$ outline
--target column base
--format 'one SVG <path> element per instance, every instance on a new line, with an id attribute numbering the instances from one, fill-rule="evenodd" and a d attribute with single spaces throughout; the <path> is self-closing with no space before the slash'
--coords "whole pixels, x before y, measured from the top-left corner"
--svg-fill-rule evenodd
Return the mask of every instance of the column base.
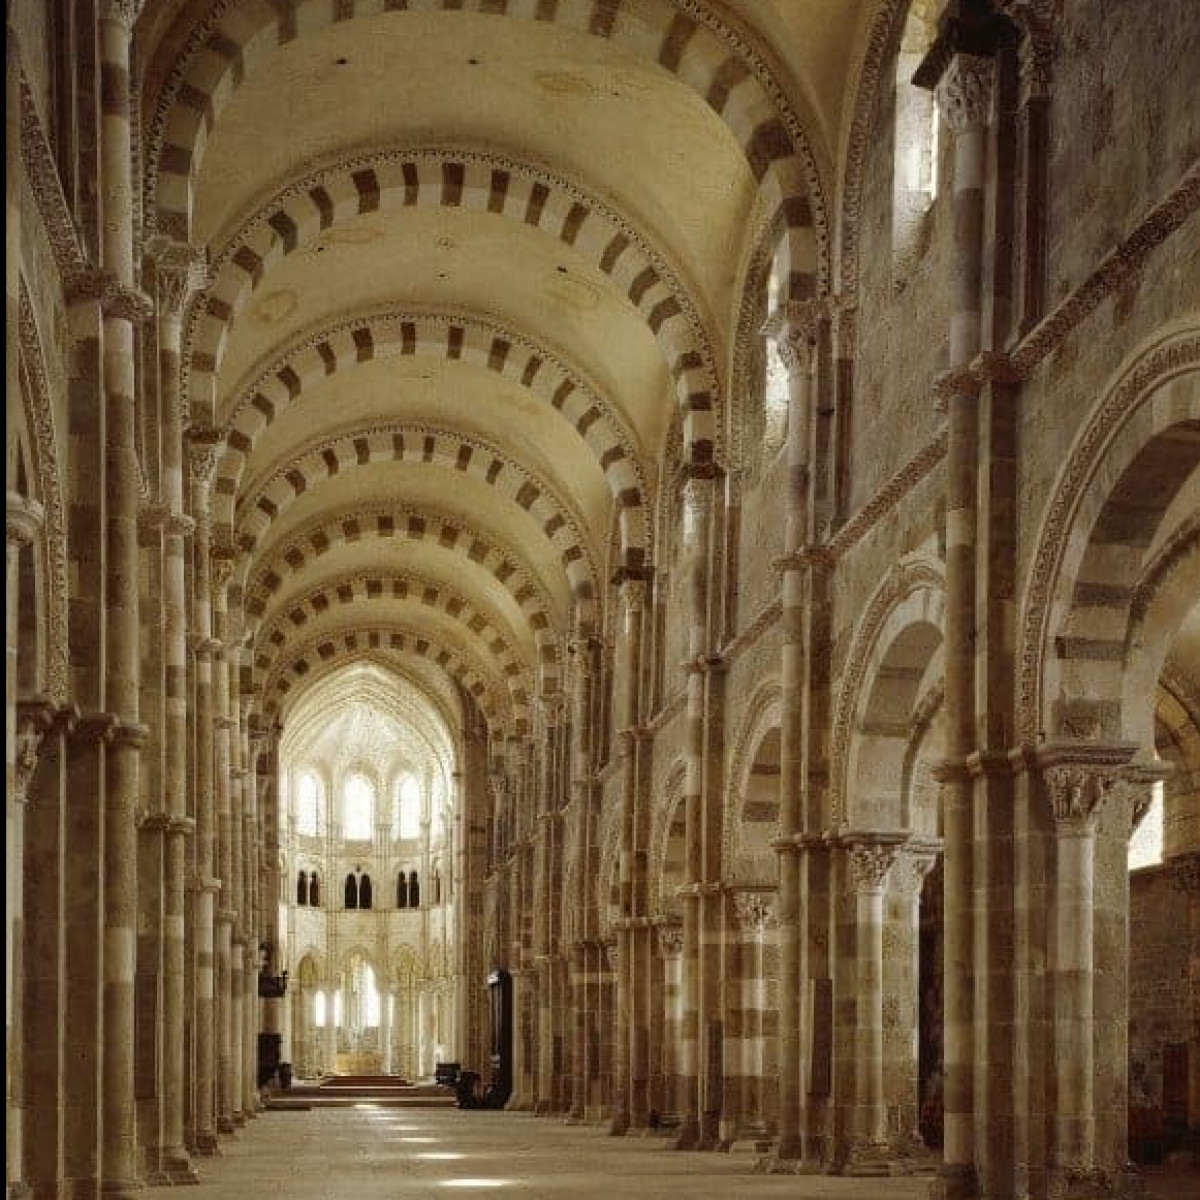
<path id="1" fill-rule="evenodd" d="M 210 1130 L 196 1133 L 192 1153 L 203 1156 L 216 1156 L 220 1154 L 218 1136 Z"/>
<path id="2" fill-rule="evenodd" d="M 1051 1171 L 1049 1195 L 1064 1200 L 1137 1200 L 1146 1195 L 1145 1180 L 1134 1170 L 1130 1169 L 1112 1175 L 1099 1171 L 1082 1172 L 1070 1171 Z"/>
<path id="3" fill-rule="evenodd" d="M 142 1180 L 134 1177 L 102 1180 L 99 1189 L 101 1195 L 108 1197 L 132 1197 L 142 1190 L 145 1186 Z"/>
<path id="4" fill-rule="evenodd" d="M 183 1148 L 173 1148 L 163 1152 L 161 1163 L 161 1170 L 167 1177 L 170 1184 L 177 1186 L 199 1184 L 200 1179 Z"/>
<path id="5" fill-rule="evenodd" d="M 756 1160 L 753 1170 L 754 1174 L 783 1175 L 818 1175 L 826 1173 L 826 1169 L 822 1162 L 806 1159 L 799 1154 L 793 1155 L 781 1153 L 777 1147 L 763 1154 Z"/>
<path id="6" fill-rule="evenodd" d="M 237 1125 L 231 1116 L 220 1116 L 217 1121 L 217 1133 L 231 1138 L 236 1137 Z"/>
<path id="7" fill-rule="evenodd" d="M 930 1200 L 972 1200 L 979 1195 L 977 1172 L 972 1164 L 943 1164 L 938 1169 L 937 1174 L 931 1183 L 927 1194 Z"/>

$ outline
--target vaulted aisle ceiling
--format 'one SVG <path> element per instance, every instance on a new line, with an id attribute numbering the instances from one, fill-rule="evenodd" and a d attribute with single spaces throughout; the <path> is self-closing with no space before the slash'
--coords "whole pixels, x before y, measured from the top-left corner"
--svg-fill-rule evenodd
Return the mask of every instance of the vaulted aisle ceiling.
<path id="1" fill-rule="evenodd" d="M 671 425 L 680 427 L 684 458 L 718 457 L 744 265 L 769 226 L 780 230 L 796 293 L 812 288 L 820 263 L 852 45 L 865 13 L 842 0 L 470 0 L 462 5 L 400 0 L 179 1 L 148 12 L 139 26 L 144 154 L 152 179 L 149 231 L 205 249 L 206 282 L 183 317 L 184 385 L 192 423 L 223 435 L 213 494 L 214 535 L 234 556 L 259 699 L 298 693 L 367 650 L 435 697 L 418 660 L 450 672 L 498 723 L 527 722 L 534 698 L 558 677 L 564 639 L 618 567 L 653 563 L 656 493 Z"/>

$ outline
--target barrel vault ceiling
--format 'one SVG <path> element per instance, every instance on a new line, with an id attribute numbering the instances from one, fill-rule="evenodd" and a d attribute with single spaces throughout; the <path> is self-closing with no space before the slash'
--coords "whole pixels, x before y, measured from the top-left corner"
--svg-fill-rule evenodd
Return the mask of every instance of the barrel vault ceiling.
<path id="1" fill-rule="evenodd" d="M 441 0 L 181 0 L 150 7 L 138 27 L 144 153 L 152 179 L 146 220 L 156 233 L 204 248 L 205 282 L 184 317 L 185 386 L 191 421 L 224 434 L 215 485 L 214 528 L 234 548 L 257 689 L 292 698 L 367 647 L 444 710 L 429 663 L 467 687 L 496 720 L 526 719 L 544 676 L 552 679 L 580 599 L 598 595 L 620 561 L 655 561 L 654 510 L 668 432 L 681 403 L 681 363 L 713 393 L 719 428 L 745 265 L 772 212 L 754 158 L 755 105 L 773 104 L 803 131 L 805 162 L 828 196 L 865 4 L 842 0 Z"/>

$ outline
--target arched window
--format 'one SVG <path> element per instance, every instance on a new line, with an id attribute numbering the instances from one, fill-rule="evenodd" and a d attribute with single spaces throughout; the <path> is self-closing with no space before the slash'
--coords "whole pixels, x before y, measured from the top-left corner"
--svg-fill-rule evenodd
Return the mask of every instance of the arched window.
<path id="1" fill-rule="evenodd" d="M 311 875 L 309 880 L 308 895 L 308 904 L 312 907 L 319 907 L 320 901 L 318 873 L 314 871 Z"/>
<path id="2" fill-rule="evenodd" d="M 307 877 L 306 872 L 300 871 L 297 878 L 296 897 L 296 902 L 298 906 L 305 906 L 308 902 L 308 894 Z"/>
<path id="3" fill-rule="evenodd" d="M 925 251 L 930 232 L 929 213 L 937 194 L 938 116 L 934 92 L 913 82 L 917 70 L 934 43 L 937 7 L 932 0 L 912 0 L 907 18 L 897 59 L 896 77 L 893 179 L 893 263 L 895 284 L 902 286 Z"/>
<path id="4" fill-rule="evenodd" d="M 414 839 L 420 837 L 421 801 L 420 786 L 416 778 L 411 775 L 405 775 L 400 779 L 397 789 L 397 834 L 400 839 Z"/>
<path id="5" fill-rule="evenodd" d="M 381 1012 L 380 994 L 376 983 L 374 969 L 368 964 L 364 964 L 362 983 L 362 1011 L 364 1028 L 378 1028 L 380 1024 Z"/>
<path id="6" fill-rule="evenodd" d="M 359 895 L 359 908 L 364 910 L 372 908 L 372 884 L 369 874 L 362 874 L 359 879 L 358 891 Z"/>
<path id="7" fill-rule="evenodd" d="M 405 872 L 402 870 L 398 873 L 396 892 L 396 907 L 399 909 L 404 909 L 408 907 L 408 894 L 407 877 Z"/>
<path id="8" fill-rule="evenodd" d="M 432 876 L 432 904 L 437 905 L 441 904 L 442 900 L 442 890 L 440 873 L 435 871 Z"/>
<path id="9" fill-rule="evenodd" d="M 325 993 L 320 989 L 315 993 L 314 1000 L 314 1026 L 318 1028 L 325 1027 L 327 1020 L 327 1001 Z"/>
<path id="10" fill-rule="evenodd" d="M 344 887 L 344 907 L 348 910 L 359 908 L 359 895 L 358 884 L 355 875 L 352 873 L 346 876 Z"/>
<path id="11" fill-rule="evenodd" d="M 347 779 L 344 786 L 343 819 L 343 834 L 346 840 L 371 840 L 374 814 L 375 791 L 372 784 L 364 775 L 356 773 Z"/>
<path id="12" fill-rule="evenodd" d="M 1164 810 L 1164 782 L 1159 780 L 1152 784 L 1151 800 L 1135 827 L 1128 846 L 1128 866 L 1130 870 L 1161 864 L 1163 860 Z"/>
<path id="13" fill-rule="evenodd" d="M 764 418 L 763 443 L 768 450 L 777 450 L 785 440 L 789 397 L 788 372 L 776 338 L 767 338 L 764 386 Z M 789 299 L 785 271 L 777 251 L 767 278 L 766 312 L 769 318 Z"/>
<path id="14" fill-rule="evenodd" d="M 324 822 L 324 807 L 322 790 L 320 780 L 314 772 L 306 770 L 301 773 L 297 782 L 295 800 L 295 826 L 297 834 L 304 836 L 318 836 L 323 832 Z"/>
<path id="15" fill-rule="evenodd" d="M 420 888 L 418 874 L 414 869 L 409 875 L 408 898 L 409 907 L 416 908 L 420 906 Z"/>

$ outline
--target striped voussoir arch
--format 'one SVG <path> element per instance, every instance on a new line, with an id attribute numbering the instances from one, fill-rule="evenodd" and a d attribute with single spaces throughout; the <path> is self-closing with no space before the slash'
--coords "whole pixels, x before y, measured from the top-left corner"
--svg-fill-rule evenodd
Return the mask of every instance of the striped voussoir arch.
<path id="1" fill-rule="evenodd" d="M 185 381 L 191 403 L 215 407 L 216 385 L 232 322 L 266 277 L 270 267 L 292 252 L 309 247 L 324 230 L 366 214 L 418 207 L 457 209 L 491 214 L 543 232 L 584 256 L 622 292 L 642 316 L 659 345 L 671 374 L 689 445 L 712 445 L 718 372 L 704 324 L 680 276 L 627 221 L 577 186 L 536 166 L 484 152 L 428 149 L 387 150 L 351 158 L 287 186 L 248 220 L 214 260 L 210 286 L 191 308 L 185 345 L 189 373 Z"/>
<path id="2" fill-rule="evenodd" d="M 353 605 L 358 612 L 374 602 L 397 601 L 419 604 L 443 613 L 472 633 L 474 641 L 482 644 L 491 654 L 514 695 L 527 705 L 534 673 L 533 664 L 524 658 L 514 644 L 511 632 L 501 628 L 498 618 L 486 612 L 455 590 L 428 578 L 398 571 L 379 571 L 345 575 L 325 581 L 289 601 L 283 610 L 261 625 L 256 621 L 248 621 L 246 627 L 253 637 L 256 648 L 254 667 L 257 672 L 269 667 L 271 655 L 265 648 L 281 649 L 290 636 L 301 631 L 312 622 L 341 607 Z"/>
<path id="3" fill-rule="evenodd" d="M 528 731 L 528 718 L 514 710 L 509 691 L 497 680 L 489 681 L 487 670 L 429 634 L 401 626 L 373 624 L 324 634 L 299 642 L 291 640 L 278 650 L 263 677 L 263 712 L 274 712 L 287 696 L 310 678 L 316 678 L 323 666 L 340 666 L 364 653 L 374 651 L 394 651 L 422 658 L 444 670 L 474 699 L 492 730 L 515 730 L 519 736 Z"/>
<path id="4" fill-rule="evenodd" d="M 649 557 L 645 480 L 632 439 L 596 390 L 549 350 L 496 323 L 462 314 L 386 312 L 368 314 L 321 328 L 294 343 L 246 389 L 230 415 L 226 428 L 226 452 L 218 469 L 218 491 L 235 496 L 250 454 L 267 429 L 304 391 L 329 377 L 362 363 L 402 356 L 420 356 L 470 363 L 493 372 L 539 397 L 572 426 L 594 455 L 609 485 L 618 515 L 624 566 L 644 567 Z"/>
<path id="5" fill-rule="evenodd" d="M 220 0 L 196 23 L 169 71 L 148 130 L 149 193 L 155 197 L 153 221 L 159 231 L 187 241 L 191 233 L 193 185 L 218 116 L 242 82 L 283 45 L 348 20 L 409 11 L 473 13 L 553 23 L 574 33 L 604 38 L 641 61 L 670 72 L 713 110 L 734 136 L 762 192 L 784 220 L 790 273 L 813 280 L 818 266 L 814 219 L 818 222 L 821 248 L 828 253 L 828 226 L 820 179 L 803 125 L 765 58 L 744 32 L 731 29 L 702 0 L 297 0 L 283 5 L 277 0 Z"/>
<path id="6" fill-rule="evenodd" d="M 586 600 L 596 596 L 597 567 L 578 520 L 564 499 L 554 494 L 544 480 L 534 480 L 529 471 L 492 444 L 451 431 L 411 425 L 391 425 L 352 432 L 311 446 L 277 471 L 232 514 L 239 545 L 252 552 L 273 521 L 299 497 L 324 481 L 360 466 L 387 462 L 432 465 L 461 472 L 484 482 L 533 518 L 561 560 L 574 596 Z M 232 498 L 218 492 L 214 497 L 214 520 L 227 521 Z"/>
<path id="7" fill-rule="evenodd" d="M 1195 405 L 1195 378 L 1177 388 L 1178 407 L 1143 405 L 1109 443 L 1106 465 L 1111 470 L 1123 469 L 1114 482 L 1098 474 L 1096 485 L 1079 505 L 1076 528 L 1086 530 L 1088 536 L 1055 637 L 1050 644 L 1046 711 L 1051 729 L 1059 739 L 1100 736 L 1120 741 L 1129 738 L 1131 715 L 1123 710 L 1123 677 L 1128 669 L 1139 593 L 1153 593 L 1153 581 L 1146 577 L 1160 562 L 1146 558 L 1167 509 L 1200 465 L 1200 416 L 1187 417 L 1156 429 L 1155 419 L 1184 412 L 1187 404 Z M 1178 558 L 1196 548 L 1195 518 L 1184 518 L 1163 548 L 1162 559 Z"/>
<path id="8" fill-rule="evenodd" d="M 246 585 L 244 607 L 248 619 L 261 621 L 270 602 L 288 578 L 300 575 L 331 549 L 369 539 L 422 541 L 456 553 L 487 571 L 504 587 L 524 614 L 533 633 L 544 684 L 557 683 L 561 670 L 561 645 L 550 596 L 533 581 L 514 552 L 453 519 L 433 512 L 378 506 L 374 508 L 357 508 L 334 517 L 325 516 L 311 523 L 255 567 Z"/>

